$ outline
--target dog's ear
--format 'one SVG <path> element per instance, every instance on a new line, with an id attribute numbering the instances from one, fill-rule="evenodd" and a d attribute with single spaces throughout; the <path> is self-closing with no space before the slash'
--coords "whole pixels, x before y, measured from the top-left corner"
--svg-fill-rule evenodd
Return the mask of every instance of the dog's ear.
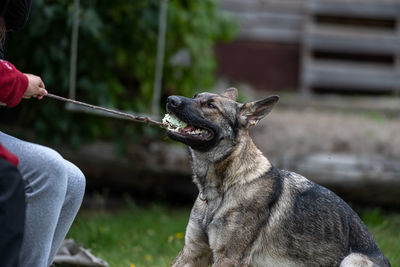
<path id="1" fill-rule="evenodd" d="M 243 126 L 247 128 L 247 127 L 255 125 L 272 110 L 273 106 L 278 102 L 279 98 L 279 96 L 271 96 L 262 100 L 251 102 L 246 103 L 241 106 L 239 112 L 239 121 Z"/>
<path id="2" fill-rule="evenodd" d="M 221 95 L 221 96 L 226 97 L 234 101 L 236 101 L 238 96 L 238 92 L 237 89 L 232 87 L 233 88 L 229 88 L 224 91 Z"/>

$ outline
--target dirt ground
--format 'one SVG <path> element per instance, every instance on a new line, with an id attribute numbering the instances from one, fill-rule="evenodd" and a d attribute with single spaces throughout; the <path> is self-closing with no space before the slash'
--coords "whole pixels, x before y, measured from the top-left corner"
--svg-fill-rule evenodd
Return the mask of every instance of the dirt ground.
<path id="1" fill-rule="evenodd" d="M 275 109 L 252 130 L 252 135 L 259 148 L 268 156 L 274 158 L 282 156 L 283 154 L 292 155 L 298 155 L 316 153 L 348 153 L 361 156 L 370 155 L 377 155 L 399 160 L 400 165 L 400 118 L 396 117 L 389 118 L 379 113 L 369 113 L 317 110 L 312 108 L 297 110 L 293 108 L 279 108 L 279 106 Z"/>

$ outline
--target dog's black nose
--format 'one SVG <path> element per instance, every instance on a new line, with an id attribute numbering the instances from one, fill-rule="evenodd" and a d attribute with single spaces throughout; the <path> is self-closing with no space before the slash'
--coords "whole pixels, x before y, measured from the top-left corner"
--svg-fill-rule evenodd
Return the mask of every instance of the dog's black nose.
<path id="1" fill-rule="evenodd" d="M 176 108 L 180 106 L 181 106 L 182 102 L 181 98 L 177 96 L 169 96 L 167 100 L 169 105 L 174 108 Z"/>

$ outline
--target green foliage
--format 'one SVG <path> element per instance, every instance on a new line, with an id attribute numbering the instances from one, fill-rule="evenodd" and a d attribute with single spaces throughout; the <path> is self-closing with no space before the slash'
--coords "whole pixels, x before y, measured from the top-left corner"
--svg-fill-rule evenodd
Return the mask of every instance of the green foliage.
<path id="1" fill-rule="evenodd" d="M 81 1 L 79 45 L 78 57 L 77 98 L 89 103 L 131 111 L 148 113 L 151 101 L 154 76 L 160 0 L 91 0 Z M 213 84 L 216 64 L 213 52 L 213 45 L 219 41 L 228 41 L 236 34 L 237 25 L 232 17 L 220 11 L 218 0 L 187 1 L 183 0 L 169 0 L 165 62 L 163 74 L 163 101 L 159 104 L 164 106 L 165 96 L 172 94 L 192 95 L 197 88 L 207 88 Z M 24 72 L 29 72 L 41 76 L 50 92 L 68 96 L 69 73 L 70 39 L 72 24 L 73 1 L 61 0 L 35 0 L 33 4 L 30 20 L 26 28 L 17 33 L 9 33 L 6 44 L 6 51 L 8 59 Z M 93 116 L 69 113 L 62 109 L 64 105 L 53 100 L 43 100 L 40 106 L 34 101 L 25 104 L 16 113 L 23 126 L 32 126 L 38 135 L 56 143 L 65 142 L 78 144 L 82 139 L 111 138 L 118 136 L 122 139 L 132 137 L 133 133 L 142 132 L 141 127 L 134 127 Z M 190 64 L 178 64 L 172 60 L 182 53 L 186 55 Z"/>

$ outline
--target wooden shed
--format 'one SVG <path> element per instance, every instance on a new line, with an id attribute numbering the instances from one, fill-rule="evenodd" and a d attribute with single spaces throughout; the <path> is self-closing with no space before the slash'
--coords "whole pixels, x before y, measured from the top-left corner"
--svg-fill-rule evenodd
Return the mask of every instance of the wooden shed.
<path id="1" fill-rule="evenodd" d="M 246 82 L 258 89 L 273 90 L 299 90 L 305 94 L 325 91 L 384 93 L 399 92 L 400 86 L 400 0 L 234 0 L 221 0 L 223 10 L 230 12 L 238 18 L 241 32 L 235 42 L 228 44 L 221 44 L 216 47 L 216 53 L 219 64 L 218 74 L 233 82 Z"/>

